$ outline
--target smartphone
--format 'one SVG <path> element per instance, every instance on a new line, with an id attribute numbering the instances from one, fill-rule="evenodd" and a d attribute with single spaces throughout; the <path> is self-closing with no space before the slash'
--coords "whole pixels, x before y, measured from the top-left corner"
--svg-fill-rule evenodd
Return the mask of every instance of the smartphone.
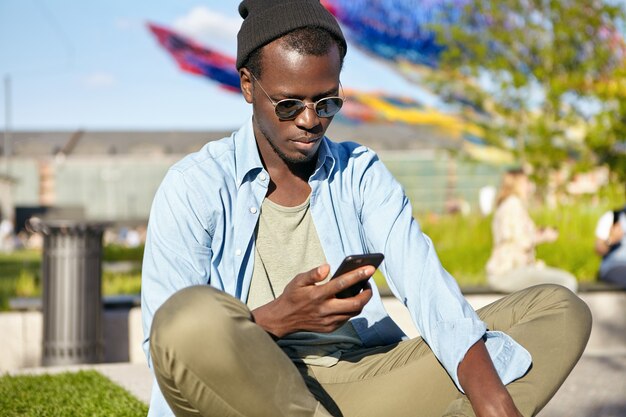
<path id="1" fill-rule="evenodd" d="M 613 224 L 614 224 L 618 223 L 620 215 L 623 211 L 623 209 L 621 210 L 614 210 L 613 213 Z"/>
<path id="2" fill-rule="evenodd" d="M 371 254 L 350 255 L 345 258 L 344 259 L 336 271 L 331 279 L 335 278 L 346 273 L 363 266 L 370 265 L 376 268 L 380 265 L 384 258 L 384 255 L 380 253 L 369 253 Z M 336 294 L 336 298 L 347 298 L 355 296 L 363 290 L 367 285 L 367 280 L 364 280 Z"/>

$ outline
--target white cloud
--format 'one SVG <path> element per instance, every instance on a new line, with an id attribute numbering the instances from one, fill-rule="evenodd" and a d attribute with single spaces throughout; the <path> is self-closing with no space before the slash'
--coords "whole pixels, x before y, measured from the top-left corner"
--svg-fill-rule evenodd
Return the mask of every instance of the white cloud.
<path id="1" fill-rule="evenodd" d="M 236 48 L 236 36 L 242 21 L 239 17 L 235 18 L 223 15 L 204 6 L 197 6 L 191 10 L 185 15 L 176 19 L 173 24 L 173 28 L 182 34 L 187 36 L 203 44 L 214 47 L 219 50 L 225 52 L 234 52 Z"/>
<path id="2" fill-rule="evenodd" d="M 110 87 L 118 83 L 114 75 L 104 72 L 93 72 L 83 78 L 83 84 L 89 87 L 100 88 L 106 87 Z"/>
<path id="3" fill-rule="evenodd" d="M 139 25 L 140 27 L 140 22 L 137 21 L 129 18 L 121 17 L 117 17 L 114 21 L 114 25 L 117 29 L 122 30 L 129 30 L 136 29 Z"/>

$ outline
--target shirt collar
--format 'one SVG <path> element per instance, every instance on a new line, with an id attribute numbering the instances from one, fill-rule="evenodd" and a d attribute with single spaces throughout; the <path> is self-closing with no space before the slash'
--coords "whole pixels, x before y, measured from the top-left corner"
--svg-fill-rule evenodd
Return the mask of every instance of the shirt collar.
<path id="1" fill-rule="evenodd" d="M 319 172 L 321 176 L 322 174 L 327 176 L 332 172 L 335 162 L 335 158 L 332 153 L 330 146 L 331 140 L 324 136 L 320 145 L 318 152 L 318 158 L 315 171 L 312 177 L 317 176 Z M 327 164 L 327 169 L 323 170 L 321 169 Z"/>
<path id="2" fill-rule="evenodd" d="M 237 162 L 236 167 L 236 175 L 238 186 L 243 183 L 250 172 L 263 169 L 263 168 L 255 138 L 251 116 L 246 123 L 235 133 L 235 157 Z M 325 135 L 318 151 L 318 157 L 315 171 L 312 177 L 319 175 L 328 175 L 332 170 L 335 163 L 335 159 L 330 148 L 330 141 Z M 325 165 L 329 165 L 326 170 L 321 170 Z"/>
<path id="3" fill-rule="evenodd" d="M 262 170 L 263 168 L 255 139 L 252 121 L 252 117 L 250 117 L 246 123 L 236 132 L 234 141 L 235 145 L 236 176 L 238 185 L 241 185 L 245 180 L 247 176 L 251 171 Z"/>

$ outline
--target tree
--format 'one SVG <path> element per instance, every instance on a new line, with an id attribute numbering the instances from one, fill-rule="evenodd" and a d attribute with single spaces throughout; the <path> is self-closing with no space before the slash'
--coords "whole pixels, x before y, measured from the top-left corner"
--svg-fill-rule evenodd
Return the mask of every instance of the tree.
<path id="1" fill-rule="evenodd" d="M 590 125 L 589 134 L 586 138 L 586 144 L 595 157 L 598 163 L 607 164 L 615 180 L 626 185 L 626 66 L 617 69 L 612 80 L 594 85 L 594 90 L 601 100 L 602 108 L 597 114 Z"/>
<path id="2" fill-rule="evenodd" d="M 440 67 L 425 79 L 442 97 L 453 99 L 462 98 L 476 109 L 466 115 L 484 129 L 484 138 L 488 143 L 513 149 L 520 164 L 530 164 L 539 185 L 544 187 L 547 173 L 573 158 L 583 163 L 597 157 L 597 152 L 608 145 L 602 139 L 602 127 L 618 113 L 622 116 L 620 127 L 611 121 L 614 143 L 626 133 L 626 104 L 612 95 L 600 94 L 599 87 L 603 80 L 612 80 L 623 65 L 623 39 L 616 28 L 625 15 L 621 6 L 598 0 L 479 0 L 469 2 L 461 9 L 449 8 L 445 19 L 455 18 L 459 23 L 451 27 L 434 27 L 439 43 L 447 46 L 440 59 Z"/>

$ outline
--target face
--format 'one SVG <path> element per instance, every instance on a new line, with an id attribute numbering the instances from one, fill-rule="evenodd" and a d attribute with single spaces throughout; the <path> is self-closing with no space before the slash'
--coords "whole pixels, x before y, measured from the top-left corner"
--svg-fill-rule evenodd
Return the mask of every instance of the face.
<path id="1" fill-rule="evenodd" d="M 279 39 L 264 47 L 262 57 L 263 72 L 258 81 L 244 69 L 240 72 L 242 89 L 245 99 L 253 105 L 253 123 L 256 140 L 263 159 L 266 165 L 285 163 L 296 164 L 310 161 L 316 157 L 322 138 L 333 118 L 319 118 L 310 104 L 325 97 L 339 95 L 340 54 L 337 47 L 333 45 L 327 54 L 320 56 L 303 55 L 284 46 Z M 302 100 L 309 106 L 296 115 L 293 120 L 280 120 L 275 113 L 274 106 L 263 89 L 275 103 L 282 99 L 293 98 Z"/>

